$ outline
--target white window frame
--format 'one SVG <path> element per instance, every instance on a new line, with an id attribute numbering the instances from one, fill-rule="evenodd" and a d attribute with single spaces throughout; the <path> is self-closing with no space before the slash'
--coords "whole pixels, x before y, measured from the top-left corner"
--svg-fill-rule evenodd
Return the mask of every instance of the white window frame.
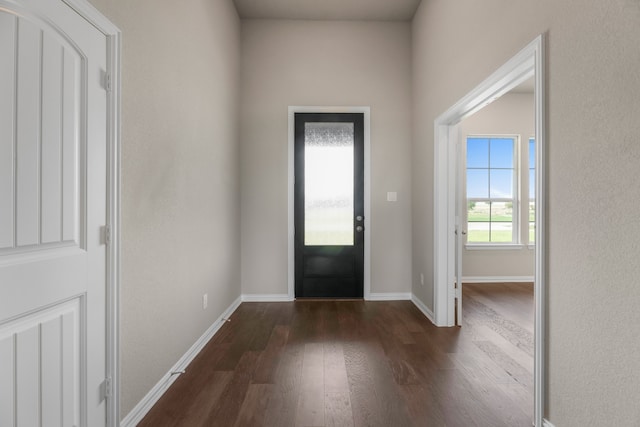
<path id="1" fill-rule="evenodd" d="M 483 249 L 514 249 L 523 248 L 520 215 L 521 217 L 521 201 L 520 197 L 521 177 L 521 135 L 515 134 L 468 134 L 464 139 L 462 154 L 463 158 L 462 176 L 463 188 L 463 201 L 464 205 L 463 214 L 464 224 L 466 225 L 467 233 L 464 237 L 464 242 L 465 248 L 470 250 Z M 513 139 L 514 143 L 513 152 L 513 180 L 512 184 L 513 188 L 513 198 L 505 199 L 494 198 L 490 197 L 490 189 L 487 198 L 467 198 L 467 146 L 469 138 L 504 139 Z M 501 202 L 512 203 L 512 242 L 468 242 L 469 231 L 468 210 L 468 205 L 469 201 L 482 202 Z"/>

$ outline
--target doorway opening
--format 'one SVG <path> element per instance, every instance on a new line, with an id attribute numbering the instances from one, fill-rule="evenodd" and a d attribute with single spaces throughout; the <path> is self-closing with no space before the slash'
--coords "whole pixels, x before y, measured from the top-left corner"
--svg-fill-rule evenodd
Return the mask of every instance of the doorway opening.
<path id="1" fill-rule="evenodd" d="M 457 249 L 457 277 L 461 277 L 462 298 L 456 300 L 456 323 L 474 343 L 471 347 L 495 374 L 485 377 L 483 381 L 486 385 L 506 392 L 514 424 L 524 424 L 533 420 L 534 313 L 533 286 L 535 235 L 535 192 L 533 176 L 535 172 L 534 103 L 534 82 L 531 78 L 474 114 L 460 122 L 457 181 L 459 192 L 457 198 L 456 215 L 460 220 Z"/>
<path id="2" fill-rule="evenodd" d="M 462 233 L 460 216 L 456 215 L 456 195 L 459 182 L 456 172 L 458 156 L 456 152 L 459 138 L 459 123 L 528 79 L 534 77 L 535 126 L 535 190 L 536 198 L 534 227 L 535 231 L 534 308 L 534 424 L 540 426 L 543 420 L 544 390 L 544 347 L 545 231 L 544 154 L 545 150 L 544 57 L 543 35 L 541 35 L 532 42 L 478 86 L 434 121 L 435 154 L 434 159 L 434 307 L 435 321 L 438 326 L 454 326 L 457 315 L 461 313 L 462 289 L 457 283 L 462 277 L 458 261 L 461 242 L 455 236 Z"/>

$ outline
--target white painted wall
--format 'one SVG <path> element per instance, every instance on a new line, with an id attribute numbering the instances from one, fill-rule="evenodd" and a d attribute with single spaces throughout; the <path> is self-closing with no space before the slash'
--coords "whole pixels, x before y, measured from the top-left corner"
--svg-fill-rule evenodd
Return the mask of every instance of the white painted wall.
<path id="1" fill-rule="evenodd" d="M 240 22 L 231 0 L 193 0 L 184 8 L 174 3 L 149 0 L 91 0 L 94 5 L 122 30 L 122 239 L 121 350 L 122 376 L 121 417 L 129 412 L 239 295 L 239 184 L 238 103 Z M 209 308 L 203 311 L 201 296 L 208 292 Z"/>
<path id="2" fill-rule="evenodd" d="M 528 176 L 529 172 L 527 159 L 529 138 L 535 136 L 534 123 L 534 101 L 533 94 L 507 94 L 492 103 L 460 123 L 461 142 L 465 145 L 467 136 L 478 135 L 519 135 L 521 140 L 521 149 L 524 161 L 520 166 L 525 169 L 520 184 L 520 197 L 524 188 L 529 188 Z M 525 245 L 516 249 L 470 249 L 466 246 L 463 251 L 463 277 L 476 279 L 502 277 L 533 277 L 534 273 L 535 255 L 533 248 L 529 248 Z M 528 199 L 521 201 L 522 205 L 519 218 L 520 222 L 520 232 L 523 237 L 528 235 Z"/>
<path id="3" fill-rule="evenodd" d="M 547 262 L 548 386 L 546 418 L 557 426 L 631 426 L 640 424 L 640 358 L 640 341 L 637 337 L 637 326 L 640 322 L 640 289 L 637 285 L 640 269 L 637 257 L 640 250 L 640 222 L 637 209 L 640 191 L 636 176 L 640 157 L 640 75 L 636 67 L 640 64 L 640 5 L 637 0 L 585 1 L 580 0 L 515 2 L 506 0 L 473 1 L 424 0 L 413 22 L 413 106 L 414 132 L 413 155 L 413 292 L 432 309 L 433 235 L 433 120 L 541 33 L 547 33 L 547 197 Z M 429 282 L 423 287 L 419 285 L 419 272 L 425 272 Z"/>
<path id="4" fill-rule="evenodd" d="M 410 66 L 411 44 L 409 23 L 252 20 L 242 20 L 241 132 L 242 148 L 241 160 L 242 188 L 242 294 L 287 294 L 287 123 L 289 106 L 371 106 L 371 111 L 371 240 L 372 255 L 371 293 L 409 293 L 411 276 L 411 225 L 410 144 L 411 70 Z M 386 202 L 387 191 L 397 191 L 399 200 L 394 203 Z"/>

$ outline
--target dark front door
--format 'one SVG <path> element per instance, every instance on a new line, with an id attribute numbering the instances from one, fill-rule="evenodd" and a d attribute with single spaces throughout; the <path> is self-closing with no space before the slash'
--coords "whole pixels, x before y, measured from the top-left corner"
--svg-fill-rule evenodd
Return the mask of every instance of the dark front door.
<path id="1" fill-rule="evenodd" d="M 364 229 L 364 115 L 360 113 L 295 113 L 295 287 L 296 297 L 319 297 L 358 298 L 363 297 Z"/>

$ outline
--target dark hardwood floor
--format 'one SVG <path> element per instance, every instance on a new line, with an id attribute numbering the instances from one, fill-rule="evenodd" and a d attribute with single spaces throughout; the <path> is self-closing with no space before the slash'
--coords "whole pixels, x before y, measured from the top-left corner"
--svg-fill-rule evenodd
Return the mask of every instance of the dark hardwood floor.
<path id="1" fill-rule="evenodd" d="M 414 426 L 508 427 L 531 426 L 533 407 L 533 288 L 531 284 L 464 285 L 463 328 L 436 328 L 408 301 L 386 302 L 340 301 L 300 301 L 293 303 L 243 303 L 218 333 L 141 422 L 139 426 L 274 426 L 370 426 L 391 427 Z"/>

